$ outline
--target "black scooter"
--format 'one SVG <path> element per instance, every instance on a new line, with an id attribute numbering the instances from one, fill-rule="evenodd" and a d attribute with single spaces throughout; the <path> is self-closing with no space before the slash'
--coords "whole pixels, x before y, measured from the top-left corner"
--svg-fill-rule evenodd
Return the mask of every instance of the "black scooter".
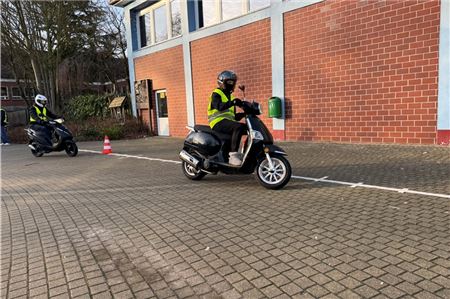
<path id="1" fill-rule="evenodd" d="M 51 140 L 47 137 L 48 131 L 47 133 L 43 127 L 40 131 L 39 129 L 34 129 L 30 127 L 26 129 L 29 141 L 28 145 L 31 149 L 31 153 L 36 157 L 41 157 L 45 153 L 49 153 L 55 151 L 61 151 L 65 150 L 68 156 L 72 157 L 76 156 L 78 152 L 78 148 L 75 142 L 74 142 L 72 133 L 64 126 L 61 124 L 65 121 L 62 119 L 56 119 L 48 122 L 49 129 L 52 133 Z"/>
<path id="2" fill-rule="evenodd" d="M 285 157 L 287 155 L 284 150 L 273 144 L 273 138 L 270 132 L 264 124 L 257 116 L 261 114 L 261 108 L 259 103 L 253 102 L 243 101 L 243 109 L 247 126 L 247 138 L 243 146 L 240 151 L 243 156 L 241 165 L 236 166 L 228 163 L 228 158 L 231 136 L 213 131 L 209 126 L 203 125 L 196 125 L 193 127 L 186 127 L 191 131 L 185 139 L 183 149 L 179 155 L 182 161 L 182 170 L 186 177 L 192 180 L 200 180 L 207 174 L 216 174 L 220 171 L 226 174 L 251 174 L 256 171 L 256 175 L 257 179 L 261 185 L 269 189 L 279 189 L 285 186 L 289 181 L 291 177 L 291 167 L 288 161 Z"/>

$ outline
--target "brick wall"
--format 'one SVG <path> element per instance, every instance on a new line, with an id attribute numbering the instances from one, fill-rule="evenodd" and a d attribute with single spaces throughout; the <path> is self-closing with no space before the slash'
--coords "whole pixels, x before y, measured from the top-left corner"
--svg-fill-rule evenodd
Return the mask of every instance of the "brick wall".
<path id="1" fill-rule="evenodd" d="M 284 21 L 285 29 L 285 94 L 287 101 L 286 139 L 291 140 L 305 140 L 351 142 L 416 143 L 429 144 L 435 143 L 436 133 L 439 19 L 439 1 L 400 1 L 394 0 L 356 1 L 325 1 L 316 5 L 286 13 Z"/>
<path id="2" fill-rule="evenodd" d="M 183 57 L 182 46 L 178 46 L 169 49 L 157 52 L 141 57 L 135 59 L 135 72 L 136 80 L 153 79 L 153 90 L 166 89 L 167 93 L 169 125 L 170 136 L 185 137 L 186 133 L 187 116 L 185 82 L 183 62 Z M 156 128 L 156 116 L 154 110 L 152 114 L 153 123 L 153 127 Z M 152 97 L 154 101 L 155 96 L 153 91 Z M 142 113 L 148 114 L 148 110 Z M 153 102 L 153 108 L 156 104 Z"/>
<path id="3" fill-rule="evenodd" d="M 269 128 L 273 125 L 271 120 L 267 118 L 267 102 L 271 95 L 271 68 L 270 23 L 270 19 L 265 19 L 260 21 L 235 29 L 194 41 L 191 44 L 192 69 L 193 81 L 193 88 L 195 108 L 195 120 L 196 124 L 207 124 L 207 110 L 209 97 L 213 89 L 217 87 L 217 74 L 226 69 L 234 70 L 238 76 L 238 84 L 246 84 L 246 95 L 247 99 L 253 99 L 263 104 L 265 114 L 261 117 Z M 237 87 L 234 93 L 236 97 L 243 99 L 241 91 Z"/>

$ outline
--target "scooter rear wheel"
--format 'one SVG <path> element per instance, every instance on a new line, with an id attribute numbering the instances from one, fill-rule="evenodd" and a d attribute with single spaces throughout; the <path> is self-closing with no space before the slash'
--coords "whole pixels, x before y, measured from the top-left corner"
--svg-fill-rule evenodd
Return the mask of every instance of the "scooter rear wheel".
<path id="1" fill-rule="evenodd" d="M 270 169 L 269 162 L 265 158 L 260 160 L 256 168 L 256 175 L 258 180 L 260 184 L 266 188 L 271 189 L 280 189 L 286 185 L 289 181 L 291 177 L 292 172 L 290 164 L 286 158 L 280 155 L 271 155 L 272 165 L 273 163 L 273 169 Z"/>
<path id="2" fill-rule="evenodd" d="M 186 162 L 184 161 L 182 161 L 182 170 L 186 177 L 192 180 L 201 180 L 207 173 L 197 169 Z"/>

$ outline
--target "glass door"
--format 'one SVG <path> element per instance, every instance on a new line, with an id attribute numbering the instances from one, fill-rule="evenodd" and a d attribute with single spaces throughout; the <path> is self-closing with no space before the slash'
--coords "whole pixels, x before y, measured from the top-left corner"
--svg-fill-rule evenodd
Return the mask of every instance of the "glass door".
<path id="1" fill-rule="evenodd" d="M 167 101 L 166 90 L 159 90 L 157 91 L 156 92 L 156 111 L 157 117 L 158 135 L 161 136 L 169 136 L 169 129 L 168 110 Z"/>

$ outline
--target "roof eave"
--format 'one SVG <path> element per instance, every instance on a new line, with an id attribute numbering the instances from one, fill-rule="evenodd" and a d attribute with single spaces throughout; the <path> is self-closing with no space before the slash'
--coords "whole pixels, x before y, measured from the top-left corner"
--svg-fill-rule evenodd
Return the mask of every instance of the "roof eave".
<path id="1" fill-rule="evenodd" d="M 109 0 L 109 5 L 113 6 L 122 7 L 122 8 L 134 1 L 135 0 Z"/>

